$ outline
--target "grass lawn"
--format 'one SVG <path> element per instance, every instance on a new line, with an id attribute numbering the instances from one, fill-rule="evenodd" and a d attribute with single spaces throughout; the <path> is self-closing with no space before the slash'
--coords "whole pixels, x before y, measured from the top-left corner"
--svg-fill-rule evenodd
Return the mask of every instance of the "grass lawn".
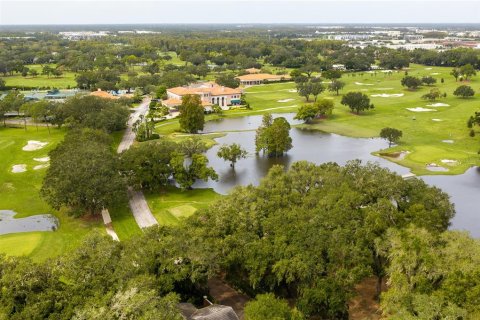
<path id="1" fill-rule="evenodd" d="M 416 91 L 405 90 L 400 84 L 405 72 L 395 72 L 390 75 L 383 72 L 346 74 L 341 79 L 347 84 L 338 97 L 328 91 L 319 96 L 335 100 L 335 108 L 333 116 L 326 120 L 318 120 L 312 124 L 300 125 L 304 127 L 354 137 L 377 137 L 383 127 L 393 127 L 403 131 L 403 137 L 399 145 L 386 151 L 407 151 L 411 152 L 402 160 L 397 160 L 400 164 L 409 167 L 415 174 L 460 174 L 471 166 L 480 164 L 477 152 L 480 147 L 479 137 L 471 138 L 466 124 L 468 117 L 480 109 L 478 100 L 479 94 L 473 99 L 461 99 L 453 96 L 453 92 L 460 84 L 449 74 L 451 68 L 436 67 L 430 68 L 419 65 L 411 65 L 408 75 L 419 76 L 431 76 L 437 79 L 437 84 L 431 87 L 425 86 Z M 304 98 L 300 98 L 294 90 L 294 83 L 279 83 L 251 87 L 246 89 L 246 97 L 254 111 L 245 112 L 245 116 L 254 112 L 294 112 L 298 106 L 305 103 Z M 359 115 L 352 114 L 348 108 L 340 104 L 341 94 L 351 91 L 361 91 L 370 96 L 377 94 L 405 94 L 401 97 L 370 97 L 376 109 Z M 430 102 L 422 100 L 421 96 L 435 87 L 447 93 L 447 98 L 442 98 L 435 102 L 449 104 L 449 107 L 426 107 Z M 426 169 L 426 163 L 433 163 L 448 168 L 449 172 L 431 172 Z M 413 112 L 406 109 L 417 107 L 429 108 L 438 110 L 431 112 Z M 480 80 L 474 78 L 469 83 L 478 93 Z M 452 165 L 441 163 L 443 159 L 456 160 L 458 164 Z M 287 102 L 277 102 L 285 99 L 293 99 Z M 453 140 L 453 143 L 446 143 L 442 140 Z M 443 76 L 445 83 L 439 81 Z M 431 119 L 443 120 L 438 122 Z"/>
<path id="2" fill-rule="evenodd" d="M 31 232 L 6 235 L 0 235 L 0 253 L 15 255 L 28 255 L 37 261 L 61 254 L 76 246 L 83 237 L 93 229 L 104 230 L 100 219 L 75 219 L 70 217 L 63 211 L 58 212 L 49 207 L 40 196 L 39 192 L 46 169 L 33 170 L 34 166 L 42 164 L 32 159 L 47 156 L 48 152 L 59 142 L 63 139 L 64 130 L 52 128 L 50 135 L 45 127 L 39 127 L 38 132 L 35 127 L 29 125 L 27 132 L 22 128 L 0 128 L 0 210 L 12 210 L 18 213 L 15 217 L 24 217 L 37 214 L 52 213 L 60 220 L 60 228 L 54 232 Z M 26 145 L 28 140 L 36 140 L 49 143 L 43 148 L 35 151 L 23 151 L 22 147 Z M 12 166 L 16 164 L 26 164 L 27 172 L 11 173 Z"/>
<path id="3" fill-rule="evenodd" d="M 75 79 L 75 73 L 68 71 L 64 71 L 63 75 L 57 78 L 52 76 L 48 77 L 41 74 L 42 69 L 42 65 L 27 65 L 28 68 L 36 70 L 39 74 L 35 77 L 30 76 L 24 77 L 19 73 L 12 76 L 6 76 L 2 78 L 5 80 L 7 86 L 17 87 L 15 88 L 22 90 L 23 87 L 46 87 L 64 89 L 71 88 L 75 88 L 77 85 Z M 50 65 L 51 67 L 55 67 L 55 65 Z"/>
<path id="4" fill-rule="evenodd" d="M 145 194 L 147 201 L 152 212 L 160 225 L 176 225 L 180 220 L 190 216 L 198 210 L 206 207 L 213 201 L 222 196 L 210 189 L 196 189 L 183 191 L 174 187 L 169 187 L 164 190 L 158 192 Z"/>

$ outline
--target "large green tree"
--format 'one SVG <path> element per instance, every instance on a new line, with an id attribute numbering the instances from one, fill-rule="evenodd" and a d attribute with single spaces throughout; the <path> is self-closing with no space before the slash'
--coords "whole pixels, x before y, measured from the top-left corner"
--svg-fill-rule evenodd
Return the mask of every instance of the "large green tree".
<path id="1" fill-rule="evenodd" d="M 257 155 L 261 151 L 271 157 L 279 157 L 292 148 L 292 140 L 289 134 L 290 129 L 290 125 L 286 119 L 282 117 L 280 117 L 273 119 L 270 114 L 264 114 L 262 124 L 257 130 L 255 139 L 256 151 Z"/>
<path id="2" fill-rule="evenodd" d="M 457 87 L 454 92 L 453 94 L 456 96 L 463 98 L 467 98 L 472 97 L 475 95 L 475 91 L 469 86 L 465 85 L 460 85 L 462 86 Z"/>
<path id="3" fill-rule="evenodd" d="M 217 180 L 218 176 L 213 168 L 208 167 L 208 159 L 205 155 L 201 154 L 193 154 L 190 159 L 185 159 L 184 155 L 180 153 L 174 153 L 170 161 L 170 165 L 173 171 L 173 176 L 175 180 L 179 185 L 183 189 L 191 189 L 193 185 L 197 179 L 208 180 L 208 179 Z"/>
<path id="4" fill-rule="evenodd" d="M 362 111 L 368 110 L 374 108 L 374 105 L 370 103 L 370 98 L 366 95 L 360 92 L 349 92 L 343 96 L 341 100 L 341 104 L 348 106 L 352 111 L 352 112 L 356 112 L 358 114 Z"/>
<path id="5" fill-rule="evenodd" d="M 180 112 L 179 119 L 180 126 L 183 131 L 190 133 L 196 133 L 204 128 L 205 117 L 204 113 L 204 109 L 201 102 L 199 95 L 186 95 L 182 97 L 182 103 L 179 108 Z"/>
<path id="6" fill-rule="evenodd" d="M 402 131 L 394 128 L 387 127 L 380 130 L 380 137 L 388 141 L 389 145 L 390 148 L 392 144 L 392 143 L 396 143 L 399 141 L 403 134 Z"/>
<path id="7" fill-rule="evenodd" d="M 237 161 L 243 158 L 246 158 L 248 154 L 246 150 L 241 147 L 242 146 L 236 143 L 234 143 L 229 145 L 224 145 L 220 147 L 217 153 L 217 156 L 225 160 L 230 162 L 230 166 L 234 169 Z"/>
<path id="8" fill-rule="evenodd" d="M 85 129 L 83 130 L 73 130 L 66 135 L 65 140 L 49 153 L 51 164 L 48 169 L 41 190 L 41 194 L 48 203 L 57 210 L 63 207 L 69 207 L 71 215 L 80 216 L 87 214 L 99 214 L 102 210 L 125 200 L 126 194 L 126 183 L 119 173 L 119 165 L 118 160 L 111 148 L 111 138 L 103 132 Z"/>

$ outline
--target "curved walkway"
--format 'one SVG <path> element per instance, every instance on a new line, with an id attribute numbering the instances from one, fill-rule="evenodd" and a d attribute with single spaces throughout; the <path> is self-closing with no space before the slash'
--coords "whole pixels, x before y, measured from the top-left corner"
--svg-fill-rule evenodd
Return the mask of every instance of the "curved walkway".
<path id="1" fill-rule="evenodd" d="M 150 209 L 142 192 L 140 191 L 133 191 L 130 187 L 128 191 L 129 199 L 129 205 L 136 221 L 138 225 L 141 229 L 158 224 Z M 142 102 L 131 115 L 127 123 L 127 127 L 120 143 L 117 149 L 117 153 L 120 153 L 130 148 L 136 138 L 132 128 L 134 123 L 139 119 L 141 115 L 145 115 L 149 109 L 150 98 L 144 98 Z M 102 213 L 103 220 L 107 230 L 107 232 L 114 240 L 119 241 L 119 239 L 112 226 L 112 221 L 108 210 L 103 210 Z"/>

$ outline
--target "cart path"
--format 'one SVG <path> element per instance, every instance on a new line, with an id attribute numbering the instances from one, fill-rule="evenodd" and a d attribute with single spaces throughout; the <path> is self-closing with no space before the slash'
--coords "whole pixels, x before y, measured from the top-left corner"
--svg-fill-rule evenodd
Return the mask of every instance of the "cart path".
<path id="1" fill-rule="evenodd" d="M 138 225 L 141 229 L 158 224 L 157 220 L 155 219 L 142 192 L 140 191 L 133 191 L 130 187 L 128 191 L 129 199 L 129 205 L 136 221 Z M 144 98 L 142 102 L 131 115 L 127 123 L 127 127 L 120 143 L 117 149 L 117 153 L 120 153 L 126 150 L 128 150 L 135 140 L 135 134 L 132 128 L 134 123 L 139 119 L 141 115 L 145 115 L 149 109 L 150 98 Z M 108 210 L 103 210 L 102 213 L 103 220 L 107 230 L 107 232 L 114 240 L 119 241 L 119 238 L 112 226 L 112 221 Z"/>

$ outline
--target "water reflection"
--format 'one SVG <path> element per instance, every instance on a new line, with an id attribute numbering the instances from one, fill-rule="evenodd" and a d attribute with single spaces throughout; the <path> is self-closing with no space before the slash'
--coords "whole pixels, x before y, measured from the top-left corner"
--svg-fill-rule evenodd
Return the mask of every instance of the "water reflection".
<path id="1" fill-rule="evenodd" d="M 58 220 L 55 216 L 48 214 L 36 215 L 18 219 L 14 218 L 16 212 L 9 210 L 0 210 L 0 235 L 14 233 L 22 232 L 41 231 L 54 231 L 58 228 L 59 224 Z"/>

